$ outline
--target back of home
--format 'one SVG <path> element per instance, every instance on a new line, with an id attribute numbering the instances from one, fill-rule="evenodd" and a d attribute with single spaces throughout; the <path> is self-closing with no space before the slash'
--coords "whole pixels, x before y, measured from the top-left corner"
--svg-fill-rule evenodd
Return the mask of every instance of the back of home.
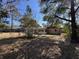
<path id="1" fill-rule="evenodd" d="M 39 27 L 41 28 L 32 28 L 32 33 L 35 34 L 47 34 L 58 35 L 56 34 L 60 35 L 62 31 L 61 28 L 53 28 L 55 27 L 50 28 L 46 27 L 48 28 L 43 28 Z M 0 29 L 0 32 L 25 32 L 25 29 L 20 28 L 18 29 Z M 26 31 L 28 31 L 27 29 Z"/>
<path id="2" fill-rule="evenodd" d="M 36 34 L 49 34 L 56 35 L 60 35 L 62 31 L 61 28 L 57 28 L 51 27 L 53 28 L 38 28 L 37 30 L 37 28 L 33 30 L 33 33 Z"/>

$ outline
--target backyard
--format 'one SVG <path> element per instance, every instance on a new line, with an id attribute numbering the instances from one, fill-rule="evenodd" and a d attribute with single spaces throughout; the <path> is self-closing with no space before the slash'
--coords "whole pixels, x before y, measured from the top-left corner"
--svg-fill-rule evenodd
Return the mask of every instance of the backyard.
<path id="1" fill-rule="evenodd" d="M 44 59 L 61 59 L 59 58 L 63 59 L 67 58 L 65 57 L 70 58 L 70 57 L 75 58 L 77 58 L 79 53 L 78 52 L 79 46 L 75 46 L 73 47 L 77 49 L 75 50 L 76 52 L 74 56 L 73 57 L 71 56 L 73 55 L 70 51 L 72 50 L 72 46 L 74 45 L 70 46 L 69 47 L 70 43 L 68 39 L 66 42 L 65 34 L 63 33 L 60 35 L 46 35 L 42 34 L 44 35 L 39 35 L 38 37 L 38 35 L 33 38 L 29 39 L 27 37 L 26 38 L 24 34 L 23 36 L 19 36 L 18 37 L 19 33 L 18 35 L 16 34 L 19 32 L 15 33 L 8 33 L 11 34 L 15 34 L 17 35 L 16 38 L 15 36 L 11 36 L 6 38 L 0 39 L 0 59 L 24 59 L 22 58 L 31 59 L 41 59 L 39 58 Z M 71 53 L 72 54 L 72 55 L 68 56 L 70 55 L 67 54 Z"/>
<path id="2" fill-rule="evenodd" d="M 79 59 L 79 1 L 77 0 L 0 0 L 0 59 Z"/>

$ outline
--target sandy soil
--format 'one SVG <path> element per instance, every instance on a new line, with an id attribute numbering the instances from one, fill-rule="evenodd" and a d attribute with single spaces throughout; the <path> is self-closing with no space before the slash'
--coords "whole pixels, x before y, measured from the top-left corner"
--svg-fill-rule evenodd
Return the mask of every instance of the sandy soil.
<path id="1" fill-rule="evenodd" d="M 5 33 L 0 33 L 0 39 L 9 38 L 13 38 L 18 37 L 26 35 L 25 34 L 21 32 L 7 32 Z"/>
<path id="2" fill-rule="evenodd" d="M 65 37 L 66 35 L 67 34 L 63 33 L 60 35 L 35 35 L 33 36 L 40 37 L 46 37 L 52 40 L 64 41 L 65 41 Z"/>

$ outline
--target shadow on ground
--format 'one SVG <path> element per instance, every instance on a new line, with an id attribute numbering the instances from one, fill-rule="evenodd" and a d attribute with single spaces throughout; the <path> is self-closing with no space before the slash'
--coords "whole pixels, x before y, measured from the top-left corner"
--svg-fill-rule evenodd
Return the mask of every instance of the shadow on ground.
<path id="1" fill-rule="evenodd" d="M 33 40 L 27 44 L 27 42 L 23 47 L 22 45 L 22 49 L 21 47 L 18 52 L 14 53 L 15 52 L 7 54 L 3 56 L 3 59 L 77 59 L 79 58 L 72 58 L 76 55 L 72 55 L 76 53 L 72 52 L 76 50 L 75 49 L 74 47 L 76 46 L 72 45 L 65 45 L 65 43 L 60 41 L 55 41 L 51 40 L 48 38 L 40 38 L 36 40 Z M 79 50 L 77 51 L 78 53 L 79 51 Z M 77 54 L 77 56 L 78 56 L 78 55 Z M 14 57 L 15 58 L 13 58 L 13 57 Z"/>
<path id="2" fill-rule="evenodd" d="M 53 40 L 55 41 L 48 39 L 50 38 L 42 38 L 40 39 L 31 41 L 27 46 L 27 50 L 28 54 L 27 55 L 27 59 L 79 59 L 78 55 L 79 57 L 79 52 L 78 54 L 79 50 L 79 48 L 78 46 L 76 51 L 76 45 L 72 44 L 68 44 L 67 46 L 66 42 L 59 41 L 55 40 L 57 41 Z"/>
<path id="3" fill-rule="evenodd" d="M 10 44 L 14 43 L 20 39 L 25 39 L 27 37 L 23 36 L 22 37 L 10 38 L 0 39 L 0 45 Z"/>
<path id="4" fill-rule="evenodd" d="M 48 39 L 43 38 L 45 39 L 35 40 L 30 43 L 28 44 L 30 45 L 27 45 L 28 54 L 28 58 L 26 59 L 60 59 L 62 55 L 61 46 L 60 45 L 55 43 L 56 42 Z"/>

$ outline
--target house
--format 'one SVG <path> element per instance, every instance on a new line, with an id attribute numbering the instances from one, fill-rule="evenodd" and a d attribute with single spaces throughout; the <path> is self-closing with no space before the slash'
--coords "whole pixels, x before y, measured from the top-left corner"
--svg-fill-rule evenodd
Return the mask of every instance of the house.
<path id="1" fill-rule="evenodd" d="M 46 28 L 46 33 L 49 34 L 56 35 L 60 35 L 62 31 L 61 28 L 49 27 Z"/>

